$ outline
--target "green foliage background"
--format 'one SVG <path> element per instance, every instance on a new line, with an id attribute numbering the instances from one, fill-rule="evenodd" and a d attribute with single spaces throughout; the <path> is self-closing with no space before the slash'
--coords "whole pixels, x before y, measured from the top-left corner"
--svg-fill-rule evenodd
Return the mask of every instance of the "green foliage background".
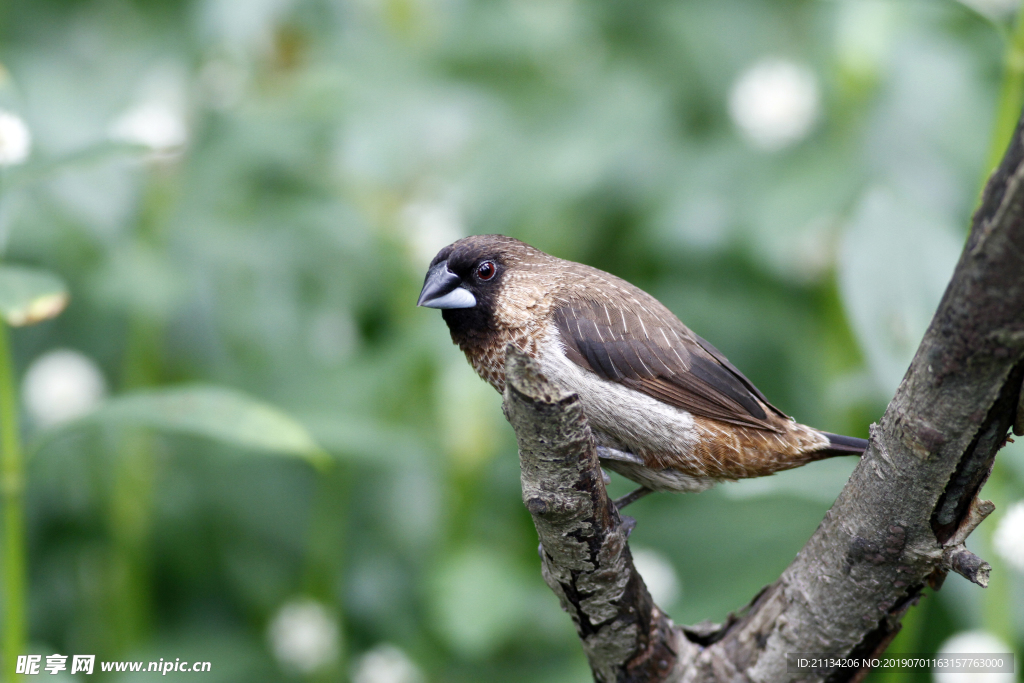
<path id="1" fill-rule="evenodd" d="M 820 0 L 14 0 L 0 9 L 1 106 L 21 114 L 34 134 L 30 163 L 4 172 L 0 224 L 5 261 L 45 267 L 67 281 L 72 301 L 61 318 L 13 333 L 19 377 L 34 358 L 53 348 L 75 348 L 98 361 L 112 393 L 197 382 L 243 390 L 295 417 L 331 456 L 326 467 L 189 435 L 166 435 L 103 419 L 50 434 L 27 423 L 30 652 L 96 653 L 99 659 L 197 658 L 214 663 L 206 681 L 288 680 L 267 649 L 267 625 L 281 604 L 304 594 L 328 604 L 342 624 L 343 658 L 316 680 L 344 680 L 357 655 L 385 641 L 402 647 L 433 681 L 585 681 L 590 677 L 570 622 L 540 579 L 535 533 L 521 504 L 514 436 L 501 416 L 499 397 L 472 374 L 436 312 L 413 307 L 433 252 L 462 233 L 510 233 L 550 253 L 606 269 L 648 290 L 730 357 L 783 411 L 826 430 L 863 436 L 892 395 L 949 277 L 987 168 L 1009 27 L 948 1 Z M 634 545 L 658 550 L 673 562 L 684 587 L 669 612 L 678 623 L 721 619 L 777 577 L 819 523 L 855 463 L 824 462 L 770 479 L 730 484 L 700 495 L 650 497 L 635 505 Z M 750 63 L 776 55 L 809 64 L 822 87 L 822 117 L 807 140 L 774 154 L 752 149 L 730 123 L 726 105 L 731 84 Z M 992 520 L 971 541 L 995 569 L 987 593 L 955 576 L 914 610 L 892 652 L 932 652 L 952 632 L 981 627 L 1022 648 L 1024 579 L 988 549 Z M 189 138 L 183 154 L 167 157 L 109 142 L 109 126 L 127 108 L 153 97 L 167 97 L 185 111 Z M 1008 448 L 986 492 L 1002 509 L 1024 496 L 1024 448 Z M 926 674 L 889 673 L 874 680 L 924 679 Z"/>

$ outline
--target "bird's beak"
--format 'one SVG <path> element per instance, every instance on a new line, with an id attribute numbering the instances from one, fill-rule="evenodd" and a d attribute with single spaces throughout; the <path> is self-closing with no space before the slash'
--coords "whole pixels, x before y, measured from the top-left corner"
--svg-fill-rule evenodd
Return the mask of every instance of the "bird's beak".
<path id="1" fill-rule="evenodd" d="M 460 277 L 448 270 L 447 261 L 441 261 L 429 269 L 417 305 L 431 308 L 444 309 L 470 308 L 476 306 L 477 302 L 473 294 L 463 287 L 461 287 L 462 281 Z"/>

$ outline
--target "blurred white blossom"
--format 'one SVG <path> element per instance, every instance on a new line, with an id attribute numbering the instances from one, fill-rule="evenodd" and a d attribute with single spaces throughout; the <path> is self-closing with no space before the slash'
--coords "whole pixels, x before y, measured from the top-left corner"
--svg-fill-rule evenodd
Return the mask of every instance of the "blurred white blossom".
<path id="1" fill-rule="evenodd" d="M 110 137 L 119 141 L 143 145 L 156 152 L 169 152 L 184 145 L 188 136 L 187 128 L 183 116 L 168 104 L 158 101 L 148 101 L 131 107 L 114 121 L 110 129 Z"/>
<path id="2" fill-rule="evenodd" d="M 27 370 L 23 382 L 23 396 L 29 416 L 39 427 L 49 427 L 66 422 L 86 414 L 98 404 L 106 392 L 105 381 L 99 368 L 91 359 L 74 350 L 62 349 L 48 352 L 34 360 Z"/>
<path id="3" fill-rule="evenodd" d="M 937 656 L 954 655 L 1010 653 L 1014 650 L 999 638 L 991 633 L 980 631 L 968 631 L 955 634 L 946 640 L 939 649 Z M 1017 677 L 1012 673 L 995 673 L 991 672 L 979 673 L 936 671 L 933 675 L 933 682 L 938 683 L 1015 683 Z"/>
<path id="4" fill-rule="evenodd" d="M 838 13 L 836 21 L 836 51 L 839 65 L 857 75 L 871 77 L 883 69 L 892 45 L 897 10 L 893 3 L 886 0 L 846 0 L 838 4 Z"/>
<path id="5" fill-rule="evenodd" d="M 402 209 L 400 220 L 416 261 L 428 264 L 440 249 L 463 236 L 464 230 L 462 220 L 455 202 L 451 201 L 439 201 L 417 200 L 409 203 Z"/>
<path id="6" fill-rule="evenodd" d="M 817 81 L 814 74 L 808 67 L 781 59 L 767 59 L 758 62 L 741 74 L 732 87 L 729 97 L 729 112 L 733 122 L 753 146 L 768 151 L 779 150 L 806 137 L 818 118 L 820 105 Z"/>
<path id="7" fill-rule="evenodd" d="M 963 4 L 988 17 L 996 19 L 1002 19 L 1009 18 L 1020 7 L 1020 0 L 960 0 Z"/>
<path id="8" fill-rule="evenodd" d="M 108 136 L 114 140 L 143 146 L 151 150 L 150 160 L 161 161 L 171 160 L 180 156 L 189 138 L 189 132 L 186 114 L 192 82 L 190 71 L 182 62 L 174 59 L 167 59 L 153 63 L 134 86 L 135 94 L 132 105 L 115 118 L 108 128 Z"/>
<path id="9" fill-rule="evenodd" d="M 27 126 L 19 116 L 0 109 L 0 166 L 8 166 L 20 164 L 26 160 L 29 154 L 31 146 L 31 135 Z"/>
<path id="10" fill-rule="evenodd" d="M 364 654 L 358 659 L 353 668 L 352 677 L 353 683 L 425 683 L 425 677 L 416 665 L 405 654 L 401 649 L 389 644 L 382 644 Z"/>
<path id="11" fill-rule="evenodd" d="M 840 67 L 855 75 L 871 78 L 885 68 L 885 62 L 891 50 L 896 19 L 896 7 L 887 0 L 846 0 L 838 4 L 839 13 L 836 18 L 836 54 Z"/>
<path id="12" fill-rule="evenodd" d="M 634 565 L 644 581 L 655 603 L 664 608 L 670 607 L 680 595 L 680 582 L 674 566 L 664 555 L 654 550 L 634 547 L 632 551 Z"/>
<path id="13" fill-rule="evenodd" d="M 337 660 L 339 652 L 339 630 L 335 619 L 322 604 L 313 600 L 301 599 L 285 603 L 271 621 L 268 631 L 268 636 L 273 653 L 283 667 L 309 674 Z"/>
<path id="14" fill-rule="evenodd" d="M 1024 501 L 1019 501 L 1008 508 L 995 530 L 993 537 L 993 546 L 997 554 L 1008 564 L 1018 571 L 1024 573 Z"/>

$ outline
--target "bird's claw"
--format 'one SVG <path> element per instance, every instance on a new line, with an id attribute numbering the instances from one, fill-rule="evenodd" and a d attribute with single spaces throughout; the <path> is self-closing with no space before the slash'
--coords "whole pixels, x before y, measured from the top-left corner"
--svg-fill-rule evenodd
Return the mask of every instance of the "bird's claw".
<path id="1" fill-rule="evenodd" d="M 641 486 L 633 491 L 614 500 L 613 503 L 615 505 L 616 509 L 620 511 L 630 504 L 654 491 L 646 486 Z"/>

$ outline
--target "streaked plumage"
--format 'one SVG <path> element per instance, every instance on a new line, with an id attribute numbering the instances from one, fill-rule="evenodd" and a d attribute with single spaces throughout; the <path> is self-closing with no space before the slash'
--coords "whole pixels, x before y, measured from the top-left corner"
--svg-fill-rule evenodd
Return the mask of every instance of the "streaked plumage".
<path id="1" fill-rule="evenodd" d="M 834 455 L 861 453 L 866 441 L 830 434 L 799 424 L 771 405 L 761 392 L 715 348 L 696 335 L 656 299 L 626 281 L 592 267 L 552 257 L 511 237 L 492 235 L 465 238 L 441 250 L 432 262 L 419 304 L 442 308 L 454 342 L 461 348 L 478 374 L 500 392 L 504 391 L 504 352 L 510 342 L 537 360 L 549 379 L 579 395 L 598 442 L 603 465 L 653 490 L 692 491 L 706 489 L 718 481 L 762 476 Z"/>

